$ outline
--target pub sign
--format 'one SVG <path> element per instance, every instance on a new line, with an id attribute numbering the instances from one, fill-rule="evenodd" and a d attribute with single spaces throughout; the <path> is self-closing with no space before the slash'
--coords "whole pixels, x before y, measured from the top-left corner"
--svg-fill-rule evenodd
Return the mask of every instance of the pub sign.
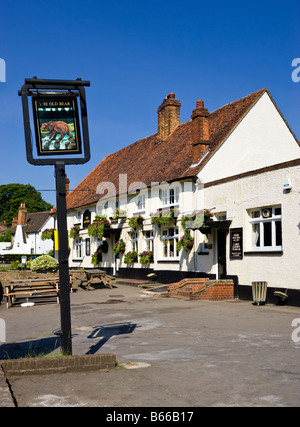
<path id="1" fill-rule="evenodd" d="M 82 153 L 79 123 L 79 118 L 76 96 L 69 95 L 49 96 L 38 96 L 32 96 L 34 122 L 35 128 L 37 152 L 39 156 L 46 155 L 77 154 Z"/>

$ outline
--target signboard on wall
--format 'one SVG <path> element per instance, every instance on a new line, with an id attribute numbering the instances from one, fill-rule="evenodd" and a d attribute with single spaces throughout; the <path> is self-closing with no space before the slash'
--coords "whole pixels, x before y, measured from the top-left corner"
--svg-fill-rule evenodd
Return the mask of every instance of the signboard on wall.
<path id="1" fill-rule="evenodd" d="M 49 96 L 38 96 L 32 96 L 34 122 L 35 128 L 37 152 L 39 156 L 46 155 L 78 154 L 82 153 L 77 102 L 76 96 L 67 95 Z"/>
<path id="2" fill-rule="evenodd" d="M 243 259 L 243 229 L 241 228 L 237 228 L 233 229 L 230 229 L 230 259 Z"/>

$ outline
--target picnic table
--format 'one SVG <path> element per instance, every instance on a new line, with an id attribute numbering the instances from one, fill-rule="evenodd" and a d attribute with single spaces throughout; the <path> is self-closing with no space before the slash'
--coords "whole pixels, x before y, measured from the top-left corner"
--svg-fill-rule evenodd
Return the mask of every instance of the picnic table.
<path id="1" fill-rule="evenodd" d="M 104 271 L 99 269 L 85 269 L 84 272 L 85 276 L 83 277 L 78 277 L 78 278 L 81 282 L 80 286 L 84 287 L 84 289 L 88 291 L 89 290 L 91 285 L 94 284 L 100 283 L 102 282 L 105 286 L 109 286 L 111 290 L 112 288 L 112 284 L 116 279 L 113 277 L 109 275 Z"/>
<path id="2" fill-rule="evenodd" d="M 41 278 L 22 280 L 15 280 L 4 284 L 5 290 L 4 296 L 6 296 L 6 302 L 7 308 L 11 307 L 15 303 L 17 298 L 23 296 L 30 297 L 34 295 L 47 294 L 55 294 L 58 304 L 59 302 L 59 277 L 52 277 L 50 278 Z M 72 293 L 72 280 L 70 280 L 70 290 Z"/>

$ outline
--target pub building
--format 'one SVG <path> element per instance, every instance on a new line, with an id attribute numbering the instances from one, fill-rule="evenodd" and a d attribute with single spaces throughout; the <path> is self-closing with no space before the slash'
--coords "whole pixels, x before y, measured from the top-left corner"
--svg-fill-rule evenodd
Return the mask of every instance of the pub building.
<path id="1" fill-rule="evenodd" d="M 299 257 L 300 249 L 300 226 L 299 203 L 300 175 L 299 142 L 266 88 L 210 112 L 204 105 L 203 100 L 198 100 L 189 120 L 180 123 L 180 103 L 171 92 L 157 109 L 158 127 L 155 134 L 143 138 L 104 158 L 98 165 L 67 197 L 67 212 L 68 229 L 77 226 L 78 232 L 70 241 L 69 267 L 97 267 L 121 278 L 146 280 L 149 274 L 154 273 L 158 283 L 174 284 L 185 278 L 204 278 L 233 281 L 233 297 L 248 300 L 252 298 L 252 281 L 266 281 L 268 285 L 268 301 L 275 302 L 274 292 L 279 291 L 288 294 L 288 304 L 300 305 Z M 117 252 L 115 245 L 122 240 L 125 244 L 125 252 Z M 106 224 L 97 235 L 94 231 L 105 217 Z"/>

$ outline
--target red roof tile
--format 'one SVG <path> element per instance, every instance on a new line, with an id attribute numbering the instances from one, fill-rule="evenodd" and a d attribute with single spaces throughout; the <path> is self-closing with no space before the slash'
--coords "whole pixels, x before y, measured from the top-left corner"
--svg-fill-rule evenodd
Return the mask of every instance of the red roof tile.
<path id="1" fill-rule="evenodd" d="M 127 187 L 136 182 L 142 182 L 148 187 L 154 182 L 163 182 L 195 176 L 255 103 L 267 89 L 263 89 L 229 104 L 209 114 L 210 144 L 210 151 L 197 166 L 192 167 L 192 147 L 191 120 L 179 125 L 173 133 L 161 143 L 156 134 L 140 140 L 113 154 L 107 156 L 96 167 L 67 197 L 67 208 L 71 209 L 96 203 L 102 195 L 96 193 L 97 185 L 104 182 L 113 183 L 119 195 L 119 174 L 127 174 Z"/>

